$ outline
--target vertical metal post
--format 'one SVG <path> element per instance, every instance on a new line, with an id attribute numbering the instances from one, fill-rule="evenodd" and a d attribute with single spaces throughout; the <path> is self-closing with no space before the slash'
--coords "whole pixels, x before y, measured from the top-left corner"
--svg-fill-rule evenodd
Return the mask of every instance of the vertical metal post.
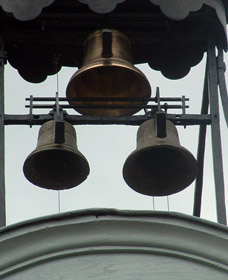
<path id="1" fill-rule="evenodd" d="M 226 121 L 227 127 L 228 125 L 228 97 L 226 85 L 225 78 L 226 65 L 225 65 L 223 56 L 223 50 L 220 45 L 220 47 L 218 49 L 218 57 L 217 61 L 218 71 L 218 78 L 220 93 L 223 108 L 224 116 Z"/>
<path id="2" fill-rule="evenodd" d="M 211 124 L 212 147 L 213 157 L 214 170 L 215 188 L 216 197 L 217 215 L 217 219 L 219 223 L 226 225 L 227 223 L 226 216 L 225 193 L 223 169 L 222 153 L 221 138 L 220 126 L 219 115 L 218 89 L 218 72 L 216 56 L 215 51 L 215 44 L 213 38 L 210 38 L 208 48 L 208 64 L 209 92 L 210 102 Z"/>
<path id="3" fill-rule="evenodd" d="M 198 149 L 197 155 L 198 169 L 198 174 L 196 179 L 195 190 L 194 198 L 193 215 L 199 217 L 200 217 L 201 211 L 202 192 L 203 186 L 203 181 L 204 161 L 205 148 L 207 124 L 203 124 L 201 125 L 200 126 L 199 134 Z M 203 95 L 201 111 L 201 114 L 207 114 L 208 112 L 209 101 L 208 90 L 208 63 L 207 61 L 206 67 L 204 83 Z"/>
<path id="4" fill-rule="evenodd" d="M 0 38 L 0 227 L 2 227 L 6 225 L 6 213 L 5 192 L 5 155 L 4 142 L 5 138 L 4 131 L 4 60 L 5 62 L 4 55 L 4 48 L 2 38 Z"/>

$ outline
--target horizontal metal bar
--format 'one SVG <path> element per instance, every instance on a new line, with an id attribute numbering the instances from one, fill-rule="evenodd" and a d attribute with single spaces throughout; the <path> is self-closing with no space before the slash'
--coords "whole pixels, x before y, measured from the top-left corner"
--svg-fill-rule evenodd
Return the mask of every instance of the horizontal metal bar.
<path id="1" fill-rule="evenodd" d="M 69 115 L 64 115 L 64 120 L 74 125 L 105 125 L 109 124 L 122 125 L 128 125 L 137 126 L 142 124 L 142 123 L 150 118 L 150 116 L 146 114 L 146 115 L 122 116 L 117 117 L 111 116 L 93 116 L 73 115 Z M 46 122 L 53 119 L 53 115 L 49 114 L 45 114 L 35 115 L 30 116 L 29 114 L 25 115 L 12 115 L 6 114 L 4 118 L 5 122 L 5 125 L 41 125 Z M 200 125 L 204 124 L 207 125 L 211 124 L 211 115 L 187 114 L 182 115 L 172 114 L 167 114 L 166 117 L 167 119 L 172 121 L 176 125 Z"/>
<path id="2" fill-rule="evenodd" d="M 100 109 L 129 109 L 133 108 L 150 109 L 156 109 L 157 107 L 157 105 L 60 105 L 61 108 L 66 109 L 78 109 L 82 108 L 95 109 L 99 108 Z M 51 105 L 47 105 L 37 104 L 38 105 L 33 105 L 33 109 L 51 109 L 55 107 L 55 104 Z M 181 109 L 182 107 L 182 105 L 161 105 L 161 108 L 166 109 Z M 26 105 L 25 107 L 30 109 L 30 105 Z M 187 108 L 189 108 L 189 106 L 184 106 Z"/>
<path id="3" fill-rule="evenodd" d="M 142 97 L 144 98 L 110 98 L 112 97 L 106 98 L 84 98 L 86 97 L 71 98 L 59 97 L 59 101 L 84 101 L 88 102 L 101 101 L 143 101 L 152 101 L 156 102 L 156 97 L 152 98 Z M 45 101 L 43 102 L 49 101 L 53 101 L 57 100 L 53 97 L 33 97 L 33 101 Z M 161 96 L 160 101 L 170 101 L 168 102 L 177 101 L 182 101 L 182 98 L 163 97 L 162 98 Z M 30 102 L 30 98 L 26 98 L 25 100 Z M 186 101 L 189 101 L 189 98 L 185 98 Z"/>

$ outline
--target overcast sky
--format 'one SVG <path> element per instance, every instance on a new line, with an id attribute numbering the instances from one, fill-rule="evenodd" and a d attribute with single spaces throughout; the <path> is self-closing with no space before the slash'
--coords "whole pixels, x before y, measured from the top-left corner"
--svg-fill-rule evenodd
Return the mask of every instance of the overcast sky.
<path id="1" fill-rule="evenodd" d="M 82 126 L 74 126 L 77 134 L 78 148 L 88 160 L 90 167 L 90 174 L 86 181 L 77 187 L 70 190 L 60 192 L 60 212 L 72 211 L 80 209 L 104 207 L 109 208 L 143 210 L 163 210 L 168 211 L 167 197 L 153 198 L 136 193 L 127 186 L 122 177 L 122 167 L 127 157 L 136 147 L 136 135 L 138 127 L 124 126 L 90 126 L 84 125 Z M 25 179 L 22 169 L 25 158 L 36 148 L 39 126 L 6 126 L 6 192 L 7 214 L 7 225 L 36 217 L 59 213 L 58 191 L 45 190 L 33 185 Z M 153 97 L 155 94 L 156 87 L 160 87 L 161 97 L 180 97 L 184 95 L 190 99 L 188 113 L 199 113 L 201 105 L 205 63 L 205 59 L 184 78 L 176 81 L 166 79 L 158 72 L 154 71 L 146 65 L 137 65 L 144 73 L 150 81 Z M 5 109 L 7 114 L 27 114 L 29 109 L 25 109 L 25 98 L 32 94 L 37 97 L 54 97 L 56 90 L 56 75 L 50 77 L 44 82 L 40 84 L 32 84 L 24 81 L 15 70 L 7 64 L 5 76 Z M 214 221 L 216 220 L 216 215 L 213 170 L 211 152 L 211 142 L 210 127 L 208 126 L 206 153 L 206 160 L 202 209 L 202 217 Z M 169 196 L 169 210 L 192 215 L 194 188 L 194 182 L 190 187 L 177 194 Z M 199 126 L 189 126 L 185 128 L 177 126 L 181 144 L 196 156 Z M 220 107 L 224 168 L 226 187 L 228 187 L 228 132 L 224 120 L 221 105 Z M 65 98 L 65 89 L 70 78 L 77 69 L 71 68 L 63 68 L 59 74 L 59 95 Z M 37 111 L 33 113 L 48 113 L 48 110 Z M 182 113 L 178 110 L 170 110 L 169 113 Z M 77 114 L 74 110 L 67 112 Z M 227 205 L 228 200 L 226 195 Z"/>

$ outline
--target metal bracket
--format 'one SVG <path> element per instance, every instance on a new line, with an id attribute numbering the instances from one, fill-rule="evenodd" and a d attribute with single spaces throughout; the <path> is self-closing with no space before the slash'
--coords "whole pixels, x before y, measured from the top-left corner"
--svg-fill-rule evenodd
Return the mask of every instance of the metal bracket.
<path id="1" fill-rule="evenodd" d="M 65 124 L 63 120 L 63 118 L 64 118 L 62 109 L 59 104 L 59 99 L 58 92 L 56 92 L 56 102 L 54 110 L 53 109 L 54 115 L 54 120 L 56 120 L 54 128 L 54 143 L 57 144 L 63 144 L 65 141 Z"/>
<path id="2" fill-rule="evenodd" d="M 55 103 L 53 107 L 53 110 L 48 113 L 51 115 L 53 115 L 53 119 L 56 120 L 62 121 L 64 120 L 64 116 L 66 113 L 62 108 L 59 103 L 59 99 L 58 92 L 56 92 Z"/>
<path id="3" fill-rule="evenodd" d="M 32 118 L 33 120 L 33 95 L 30 95 L 30 100 L 29 98 L 30 103 L 29 112 L 30 126 L 31 129 L 33 124 Z"/>
<path id="4" fill-rule="evenodd" d="M 104 29 L 103 32 L 102 40 L 103 48 L 101 56 L 104 58 L 109 58 L 113 56 L 112 49 L 112 30 L 110 29 Z"/>
<path id="5" fill-rule="evenodd" d="M 157 110 L 160 111 L 161 111 L 160 96 L 160 90 L 158 86 L 156 89 L 156 94 L 155 101 L 157 104 Z"/>
<path id="6" fill-rule="evenodd" d="M 165 138 L 167 136 L 166 129 L 166 113 L 162 111 L 157 111 L 155 117 L 156 115 L 155 119 L 156 123 L 156 137 L 161 138 Z"/>
<path id="7" fill-rule="evenodd" d="M 63 144 L 65 141 L 65 122 L 63 121 L 56 121 L 54 125 L 55 125 L 54 128 L 54 143 L 57 144 Z"/>

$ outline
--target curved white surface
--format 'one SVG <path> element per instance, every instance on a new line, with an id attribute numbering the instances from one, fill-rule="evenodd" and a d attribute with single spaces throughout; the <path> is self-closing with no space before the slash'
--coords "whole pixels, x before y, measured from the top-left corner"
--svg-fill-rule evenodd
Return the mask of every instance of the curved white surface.
<path id="1" fill-rule="evenodd" d="M 223 280 L 228 279 L 228 228 L 220 225 L 189 216 L 166 212 L 152 212 L 122 211 L 102 209 L 96 209 L 67 213 L 30 221 L 13 226 L 6 227 L 0 231 L 0 250 L 1 254 L 0 271 L 0 279 L 8 280 L 21 279 L 25 280 L 40 279 L 65 279 L 69 280 L 78 279 L 154 279 L 158 280 L 163 279 Z"/>

